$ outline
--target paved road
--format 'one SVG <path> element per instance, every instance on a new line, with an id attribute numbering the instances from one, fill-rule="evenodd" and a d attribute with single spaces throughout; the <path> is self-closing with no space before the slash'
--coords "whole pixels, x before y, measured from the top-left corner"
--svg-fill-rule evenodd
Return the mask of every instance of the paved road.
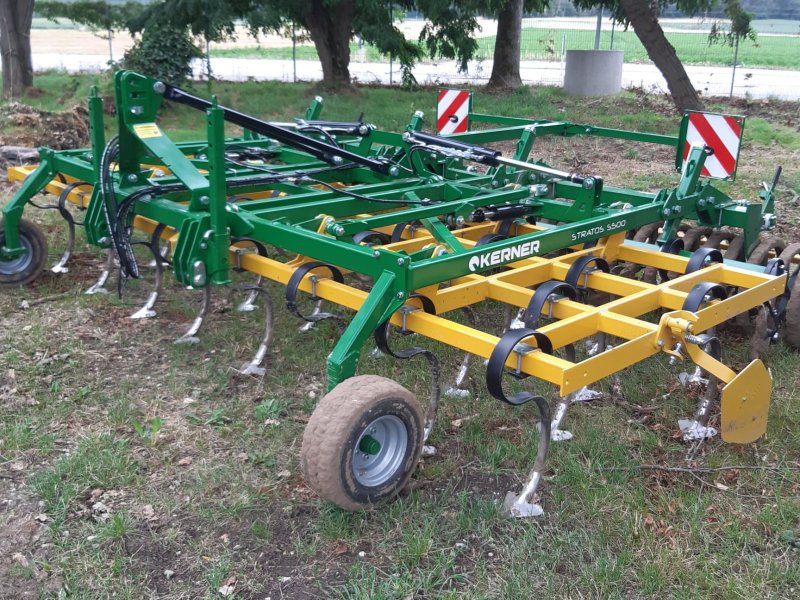
<path id="1" fill-rule="evenodd" d="M 217 79 L 240 81 L 249 79 L 292 81 L 295 77 L 299 80 L 318 80 L 322 78 L 321 65 L 315 61 L 297 61 L 296 70 L 291 60 L 212 58 L 212 72 Z M 800 100 L 800 73 L 796 71 L 738 68 L 736 72 L 733 95 L 760 98 L 774 97 L 791 100 Z M 459 74 L 453 62 L 419 64 L 414 69 L 414 75 L 421 84 L 472 84 L 485 83 L 491 71 L 491 62 L 471 62 L 468 74 Z M 35 70 L 62 69 L 71 72 L 103 70 L 107 65 L 105 58 L 97 55 L 57 54 L 34 54 L 33 61 Z M 705 95 L 727 95 L 730 91 L 732 71 L 730 67 L 687 66 L 686 70 L 694 85 Z M 351 75 L 362 83 L 399 83 L 401 79 L 399 65 L 395 62 L 391 74 L 389 63 L 362 62 L 356 57 L 350 64 Z M 522 61 L 521 74 L 525 83 L 536 84 L 561 85 L 563 81 L 563 63 L 540 61 Z M 622 78 L 624 87 L 636 86 L 656 90 L 667 91 L 666 83 L 658 70 L 653 65 L 639 64 L 624 64 Z M 202 61 L 196 61 L 194 68 L 197 77 L 202 77 L 204 70 Z"/>

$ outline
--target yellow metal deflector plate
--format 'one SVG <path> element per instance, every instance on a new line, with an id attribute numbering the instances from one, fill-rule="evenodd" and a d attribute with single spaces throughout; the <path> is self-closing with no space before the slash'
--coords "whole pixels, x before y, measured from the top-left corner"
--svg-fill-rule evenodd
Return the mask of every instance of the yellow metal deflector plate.
<path id="1" fill-rule="evenodd" d="M 769 371 L 759 359 L 753 361 L 723 388 L 721 395 L 721 435 L 724 442 L 739 443 L 750 443 L 762 436 L 766 431 L 768 413 L 771 394 L 772 380 Z"/>

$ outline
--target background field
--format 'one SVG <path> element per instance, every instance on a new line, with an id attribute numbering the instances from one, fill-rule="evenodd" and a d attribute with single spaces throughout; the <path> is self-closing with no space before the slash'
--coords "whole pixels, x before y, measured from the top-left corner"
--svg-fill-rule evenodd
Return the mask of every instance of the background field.
<path id="1" fill-rule="evenodd" d="M 585 26 L 585 19 L 536 19 L 536 26 L 523 27 L 521 38 L 521 59 L 526 60 L 560 61 L 565 50 L 594 48 L 595 28 Z M 742 39 L 739 47 L 738 64 L 750 68 L 764 67 L 792 69 L 800 68 L 800 21 L 771 21 L 755 22 L 754 30 L 788 35 L 758 35 L 755 41 Z M 697 65 L 732 65 L 734 50 L 729 44 L 708 42 L 708 22 L 699 23 L 682 21 L 675 23 L 665 22 L 666 36 L 676 49 L 678 55 L 684 64 Z M 617 28 L 612 32 L 610 24 L 605 23 L 601 36 L 600 49 L 624 50 L 624 61 L 632 63 L 651 63 L 646 51 L 633 31 Z M 235 46 L 214 48 L 211 55 L 220 57 L 292 59 L 292 48 L 289 40 L 283 45 L 274 43 L 261 47 L 242 37 Z M 351 57 L 355 60 L 377 61 L 389 59 L 372 46 L 365 43 L 361 48 L 355 41 L 351 46 Z M 477 39 L 479 47 L 475 59 L 490 60 L 494 53 L 495 35 L 479 35 Z M 295 51 L 297 60 L 319 60 L 314 45 L 299 44 Z M 409 26 L 408 38 L 415 29 Z M 696 26 L 702 26 L 705 30 L 697 31 Z M 575 28 L 575 22 L 584 26 Z"/>
<path id="2" fill-rule="evenodd" d="M 786 532 L 800 529 L 800 356 L 777 344 L 765 356 L 776 380 L 768 436 L 744 448 L 710 441 L 692 464 L 685 461 L 687 447 L 678 439 L 677 418 L 690 415 L 696 400 L 675 383 L 680 367 L 656 357 L 601 386 L 604 399 L 573 409 L 566 424 L 576 438 L 554 446 L 541 496 L 546 516 L 532 521 L 507 521 L 497 508 L 506 491 L 519 486 L 535 454 L 537 435 L 531 408 L 506 408 L 487 396 L 480 362 L 470 368 L 471 398 L 445 401 L 432 440 L 439 454 L 423 461 L 406 496 L 373 512 L 351 514 L 318 500 L 302 481 L 297 463 L 303 427 L 325 387 L 325 358 L 339 331 L 326 322 L 301 335 L 295 318 L 279 307 L 276 334 L 264 380 L 240 379 L 234 373 L 256 347 L 261 313 L 237 314 L 221 290 L 198 346 L 172 345 L 194 315 L 196 297 L 171 285 L 155 321 L 130 322 L 131 300 L 81 294 L 98 274 L 102 256 L 81 244 L 68 276 L 45 275 L 32 287 L 0 295 L 0 498 L 0 598 L 56 597 L 60 589 L 70 598 L 341 598 L 358 599 L 455 598 L 795 598 L 800 585 L 800 559 Z M 797 105 L 781 102 L 725 104 L 711 101 L 711 107 L 749 114 L 735 194 L 751 198 L 779 163 L 786 168 L 779 195 L 780 234 L 800 240 Z M 475 110 L 531 117 L 546 117 L 668 133 L 679 124 L 666 98 L 636 92 L 589 102 L 565 97 L 558 89 L 541 87 L 507 96 L 476 95 Z M 609 183 L 655 190 L 676 181 L 669 152 L 620 142 L 555 140 L 542 144 L 538 150 L 552 166 L 605 175 Z M 325 99 L 325 118 L 351 118 L 360 112 L 382 128 L 401 129 L 415 109 L 432 115 L 436 90 L 367 89 Z M 304 84 L 216 84 L 221 102 L 277 121 L 301 114 L 317 90 Z M 25 101 L 47 109 L 69 109 L 95 82 L 108 94 L 109 82 L 101 77 L 49 75 L 37 78 L 38 93 Z M 366 348 L 359 370 L 396 379 L 424 400 L 430 388 L 426 369 L 374 355 Z M 164 111 L 161 128 L 178 139 L 196 138 L 204 125 L 199 114 L 172 108 Z M 723 336 L 725 361 L 736 368 L 745 364 L 745 341 L 731 330 Z M 29 212 L 47 230 L 54 259 L 60 251 L 64 231 L 48 211 Z M 0 136 L 33 144 L 46 142 L 48 133 L 6 124 Z M 440 345 L 410 338 L 438 352 L 451 378 L 460 356 Z M 496 330 L 502 313 L 498 306 L 486 306 L 478 315 L 483 328 Z M 272 297 L 279 306 L 283 290 L 271 287 Z M 4 185 L 0 197 L 8 198 L 15 186 Z"/>

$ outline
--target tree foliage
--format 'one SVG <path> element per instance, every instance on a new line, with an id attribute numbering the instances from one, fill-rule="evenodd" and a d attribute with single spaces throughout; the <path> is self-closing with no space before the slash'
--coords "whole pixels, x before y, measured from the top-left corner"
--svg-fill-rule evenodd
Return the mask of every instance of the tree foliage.
<path id="1" fill-rule="evenodd" d="M 124 67 L 174 85 L 182 83 L 191 75 L 191 59 L 200 57 L 202 54 L 194 43 L 192 37 L 184 26 L 177 27 L 166 21 L 160 21 L 156 19 L 149 23 L 131 49 L 126 52 L 123 62 Z"/>
<path id="2" fill-rule="evenodd" d="M 89 0 L 79 0 L 72 2 L 45 0 L 37 0 L 35 7 L 38 15 L 56 22 L 60 19 L 67 19 L 95 30 L 126 29 L 131 21 L 143 13 L 145 6 L 138 2 L 131 1 L 120 4 L 109 4 L 103 1 Z"/>
<path id="3" fill-rule="evenodd" d="M 669 7 L 676 9 L 686 16 L 712 13 L 716 10 L 722 9 L 731 22 L 728 34 L 735 37 L 753 36 L 753 32 L 750 25 L 752 16 L 742 8 L 742 0 L 642 0 L 654 8 L 657 14 Z M 626 26 L 630 24 L 630 20 L 619 0 L 573 0 L 575 6 L 581 9 L 588 9 L 601 7 L 609 11 L 615 20 Z"/>

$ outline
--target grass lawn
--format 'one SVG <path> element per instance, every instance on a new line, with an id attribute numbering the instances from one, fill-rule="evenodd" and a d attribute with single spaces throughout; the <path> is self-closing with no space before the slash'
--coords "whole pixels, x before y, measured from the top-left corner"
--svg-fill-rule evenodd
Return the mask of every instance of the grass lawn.
<path id="1" fill-rule="evenodd" d="M 689 465 L 676 420 L 690 415 L 697 400 L 675 382 L 681 368 L 660 355 L 630 369 L 619 378 L 620 394 L 611 394 L 611 381 L 598 384 L 604 398 L 572 409 L 565 424 L 575 439 L 553 445 L 542 490 L 543 518 L 515 522 L 500 515 L 499 504 L 507 490 L 518 490 L 535 456 L 537 437 L 533 409 L 502 406 L 485 392 L 482 362 L 472 361 L 469 399 L 445 399 L 431 441 L 439 451 L 422 462 L 406 495 L 372 512 L 348 513 L 321 501 L 304 485 L 297 460 L 305 423 L 325 389 L 325 358 L 340 332 L 327 321 L 301 334 L 298 320 L 281 308 L 282 287 L 268 286 L 277 309 L 276 329 L 264 379 L 240 379 L 232 371 L 250 357 L 263 330 L 262 314 L 234 312 L 227 291 L 216 289 L 213 310 L 196 346 L 172 344 L 193 319 L 198 295 L 169 283 L 156 320 L 131 321 L 132 298 L 82 293 L 98 274 L 103 257 L 80 241 L 68 275 L 44 274 L 33 286 L 0 295 L 0 499 L 0 598 L 297 599 L 520 598 L 795 598 L 800 587 L 800 556 L 786 532 L 800 532 L 800 355 L 778 343 L 764 357 L 775 378 L 767 437 L 742 447 L 711 440 Z M 782 235 L 799 240 L 800 136 L 795 125 L 797 103 L 710 104 L 712 108 L 748 114 L 738 180 L 725 188 L 750 199 L 779 163 L 785 167 L 778 207 Z M 631 92 L 591 101 L 566 97 L 556 88 L 539 87 L 501 96 L 476 92 L 475 110 L 516 116 L 553 118 L 667 133 L 676 131 L 679 120 L 663 97 Z M 621 142 L 550 140 L 535 149 L 555 167 L 605 175 L 610 184 L 654 190 L 677 181 L 668 152 Z M 434 115 L 435 91 L 361 88 L 352 93 L 325 95 L 324 118 L 353 118 L 361 111 L 381 128 L 402 129 L 415 109 Z M 269 119 L 284 120 L 301 114 L 318 89 L 308 84 L 252 83 L 212 85 L 221 102 Z M 107 79 L 53 74 L 36 78 L 40 92 L 25 101 L 49 110 L 70 108 L 96 83 L 108 95 Z M 395 379 L 424 400 L 430 391 L 428 369 L 374 355 L 368 343 L 358 370 Z M 204 129 L 202 115 L 172 107 L 164 112 L 160 127 L 175 139 L 191 139 Z M 25 212 L 45 228 L 54 260 L 63 247 L 64 231 L 51 210 Z M 722 333 L 724 361 L 738 369 L 746 363 L 746 340 L 728 330 Z M 445 380 L 450 380 L 461 357 L 446 346 L 413 337 L 398 344 L 427 346 L 441 358 Z M 479 311 L 481 325 L 494 332 L 502 316 L 497 304 Z M 708 469 L 695 472 L 645 468 L 641 465 Z M 0 204 L 15 190 L 6 184 L 0 188 Z M 25 135 L 24 129 L 5 129 L 1 136 Z"/>

